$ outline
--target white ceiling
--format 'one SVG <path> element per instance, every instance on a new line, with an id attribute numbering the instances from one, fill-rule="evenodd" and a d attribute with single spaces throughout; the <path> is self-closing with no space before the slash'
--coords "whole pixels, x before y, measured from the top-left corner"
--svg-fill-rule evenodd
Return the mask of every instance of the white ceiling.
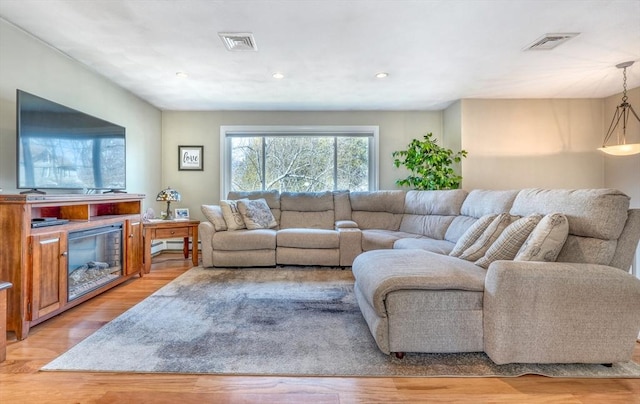
<path id="1" fill-rule="evenodd" d="M 622 72 L 614 66 L 623 61 L 637 61 L 628 71 L 628 88 L 640 87 L 640 0 L 359 0 L 135 0 L 0 0 L 0 16 L 163 110 L 438 110 L 461 98 L 599 98 L 622 92 Z M 258 52 L 228 52 L 217 33 L 222 32 L 253 32 Z M 551 51 L 522 51 L 545 33 L 580 32 L 578 36 Z M 374 74 L 381 71 L 390 73 L 386 79 L 375 79 Z M 281 71 L 286 77 L 277 81 L 271 75 Z M 175 76 L 180 70 L 190 75 L 186 79 Z"/>

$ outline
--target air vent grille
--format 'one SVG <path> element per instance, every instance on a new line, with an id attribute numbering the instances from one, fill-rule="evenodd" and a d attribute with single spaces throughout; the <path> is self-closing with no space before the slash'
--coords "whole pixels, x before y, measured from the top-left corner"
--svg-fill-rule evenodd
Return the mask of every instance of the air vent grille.
<path id="1" fill-rule="evenodd" d="M 257 51 L 257 46 L 252 33 L 218 33 L 225 46 L 229 51 Z"/>
<path id="2" fill-rule="evenodd" d="M 525 50 L 550 50 L 555 48 L 565 42 L 578 35 L 580 33 L 556 33 L 554 34 L 546 34 L 532 43 L 532 44 L 526 47 Z"/>

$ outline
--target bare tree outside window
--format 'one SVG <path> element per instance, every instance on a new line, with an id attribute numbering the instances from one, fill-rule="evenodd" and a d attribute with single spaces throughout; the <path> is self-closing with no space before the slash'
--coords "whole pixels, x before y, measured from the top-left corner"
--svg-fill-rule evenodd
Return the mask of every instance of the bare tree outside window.
<path id="1" fill-rule="evenodd" d="M 231 137 L 231 190 L 243 191 L 258 190 L 273 190 L 297 192 L 310 192 L 343 189 L 362 191 L 370 189 L 369 178 L 369 138 L 361 136 L 296 135 L 266 136 L 250 137 Z"/>

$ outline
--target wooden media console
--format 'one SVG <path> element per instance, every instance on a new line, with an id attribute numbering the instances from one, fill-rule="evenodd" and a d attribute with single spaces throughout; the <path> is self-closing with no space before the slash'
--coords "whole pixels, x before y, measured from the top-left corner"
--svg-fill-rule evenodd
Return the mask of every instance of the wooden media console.
<path id="1" fill-rule="evenodd" d="M 145 196 L 140 194 L 76 195 L 13 195 L 0 195 L 0 243 L 2 250 L 0 257 L 0 280 L 12 283 L 13 287 L 8 290 L 7 315 L 7 331 L 13 331 L 19 340 L 26 338 L 31 327 L 87 300 L 137 275 L 142 276 L 143 260 L 142 201 Z M 86 234 L 87 239 L 95 236 L 95 241 L 84 242 L 75 255 L 86 257 L 87 264 L 78 265 L 70 254 L 70 247 Z M 78 280 L 87 279 L 86 284 L 73 291 L 69 291 Z M 92 249 L 108 249 L 109 258 L 102 258 L 106 253 L 95 254 Z M 54 219 L 59 219 L 55 224 L 45 223 Z M 79 271 L 87 271 L 91 276 L 85 276 Z"/>

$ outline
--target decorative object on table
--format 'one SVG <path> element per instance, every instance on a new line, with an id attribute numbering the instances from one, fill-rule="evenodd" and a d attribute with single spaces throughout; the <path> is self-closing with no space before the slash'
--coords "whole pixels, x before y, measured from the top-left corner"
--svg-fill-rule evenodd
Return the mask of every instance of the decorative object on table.
<path id="1" fill-rule="evenodd" d="M 143 221 L 148 221 L 154 219 L 155 219 L 155 212 L 152 208 L 148 208 L 143 215 Z"/>
<path id="2" fill-rule="evenodd" d="M 627 80 L 626 69 L 634 64 L 633 60 L 616 65 L 617 68 L 623 69 L 623 90 L 622 103 L 616 107 L 616 110 L 606 135 L 605 136 L 602 147 L 597 149 L 611 155 L 620 156 L 634 155 L 640 153 L 640 138 L 638 143 L 627 143 L 626 135 L 627 125 L 630 114 L 634 116 L 640 125 L 640 118 L 628 101 L 627 92 Z M 616 132 L 617 141 L 615 145 L 611 146 L 606 145 L 609 140 L 618 127 L 622 120 L 622 134 Z"/>
<path id="3" fill-rule="evenodd" d="M 176 208 L 175 211 L 175 219 L 189 219 L 189 209 L 187 208 Z"/>
<path id="4" fill-rule="evenodd" d="M 449 149 L 439 146 L 431 133 L 424 135 L 424 140 L 415 139 L 411 141 L 406 150 L 392 152 L 395 167 L 405 166 L 412 174 L 407 177 L 396 181 L 396 185 L 413 187 L 412 188 L 418 190 L 432 190 L 455 189 L 460 188 L 462 177 L 456 173 L 452 167 L 453 162 L 458 163 L 468 154 L 464 149 L 456 153 Z"/>
<path id="5" fill-rule="evenodd" d="M 203 171 L 203 146 L 189 146 L 181 145 L 178 146 L 179 158 L 179 162 L 178 169 L 181 171 L 190 170 Z"/>
<path id="6" fill-rule="evenodd" d="M 176 201 L 180 201 L 181 197 L 180 193 L 176 190 L 171 188 L 172 187 L 167 187 L 167 188 L 159 192 L 156 198 L 156 201 L 166 201 L 167 203 L 166 215 L 163 219 L 171 220 L 172 218 L 170 203 Z"/>

